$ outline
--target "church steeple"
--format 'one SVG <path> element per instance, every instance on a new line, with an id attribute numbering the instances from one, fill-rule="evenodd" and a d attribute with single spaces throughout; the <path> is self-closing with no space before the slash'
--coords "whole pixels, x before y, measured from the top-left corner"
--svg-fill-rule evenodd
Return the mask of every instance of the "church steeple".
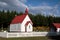
<path id="1" fill-rule="evenodd" d="M 28 9 L 26 7 L 25 14 L 28 14 Z"/>

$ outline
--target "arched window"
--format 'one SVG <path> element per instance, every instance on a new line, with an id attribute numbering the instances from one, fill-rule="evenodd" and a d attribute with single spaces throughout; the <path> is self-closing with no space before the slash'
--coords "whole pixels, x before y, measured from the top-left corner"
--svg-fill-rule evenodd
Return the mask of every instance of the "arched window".
<path id="1" fill-rule="evenodd" d="M 29 24 L 29 28 L 30 30 L 30 26 Z"/>

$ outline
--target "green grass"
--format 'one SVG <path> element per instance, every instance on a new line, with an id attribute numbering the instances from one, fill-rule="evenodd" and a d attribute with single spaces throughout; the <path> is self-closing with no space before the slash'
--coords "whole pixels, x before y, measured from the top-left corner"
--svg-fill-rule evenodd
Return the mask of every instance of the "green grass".
<path id="1" fill-rule="evenodd" d="M 19 38 L 0 38 L 0 40 L 48 40 L 48 38 L 46 37 L 23 37 Z"/>

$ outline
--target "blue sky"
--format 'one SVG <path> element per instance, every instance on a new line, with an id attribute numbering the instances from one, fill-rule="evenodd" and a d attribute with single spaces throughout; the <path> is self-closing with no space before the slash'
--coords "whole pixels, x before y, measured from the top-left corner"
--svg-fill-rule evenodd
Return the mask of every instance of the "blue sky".
<path id="1" fill-rule="evenodd" d="M 60 16 L 60 12 L 59 14 L 60 8 L 60 0 L 32 0 L 34 1 L 30 0 L 27 0 L 26 4 L 30 7 L 31 7 L 35 8 L 33 7 L 38 8 L 36 10 L 40 11 L 38 12 L 36 13 L 38 13 L 41 11 L 42 11 L 43 14 L 47 15 L 51 15 Z M 40 9 L 44 9 L 43 10 L 38 10 Z M 40 7 L 41 8 L 39 8 L 39 7 Z M 35 12 L 35 11 L 34 10 L 34 12 Z"/>
<path id="2" fill-rule="evenodd" d="M 16 10 L 18 12 L 22 11 L 23 13 L 27 7 L 29 11 L 29 13 L 35 14 L 40 13 L 44 15 L 49 15 L 60 16 L 60 0 L 0 0 L 0 10 L 4 10 L 3 9 L 6 11 L 7 10 L 13 11 L 11 10 Z"/>
<path id="3" fill-rule="evenodd" d="M 59 3 L 60 1 L 60 0 L 36 0 L 30 1 L 32 0 L 27 0 L 28 2 L 26 3 L 30 4 L 31 2 L 31 4 L 36 6 L 37 5 L 41 5 L 39 4 L 46 3 L 51 5 L 55 5 Z"/>
<path id="4" fill-rule="evenodd" d="M 39 5 L 43 5 L 43 3 L 45 3 L 49 5 L 55 5 L 59 3 L 60 1 L 60 0 L 32 0 L 34 1 L 30 0 L 27 0 L 26 4 L 30 5 L 28 4 L 30 4 L 34 6 Z"/>

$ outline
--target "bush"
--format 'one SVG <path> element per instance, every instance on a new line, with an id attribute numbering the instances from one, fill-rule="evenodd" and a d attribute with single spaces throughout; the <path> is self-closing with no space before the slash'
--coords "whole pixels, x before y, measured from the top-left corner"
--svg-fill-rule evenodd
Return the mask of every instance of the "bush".
<path id="1" fill-rule="evenodd" d="M 33 27 L 33 31 L 49 31 L 49 27 L 41 26 L 36 26 L 38 27 Z"/>

